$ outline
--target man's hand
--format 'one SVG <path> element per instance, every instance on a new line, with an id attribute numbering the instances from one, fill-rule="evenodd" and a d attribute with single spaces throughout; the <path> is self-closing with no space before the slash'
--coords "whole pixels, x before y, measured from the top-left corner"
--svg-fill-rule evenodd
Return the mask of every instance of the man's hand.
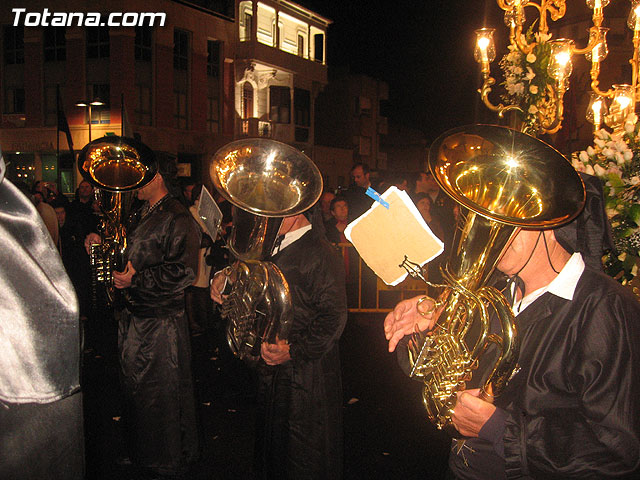
<path id="1" fill-rule="evenodd" d="M 478 437 L 479 432 L 486 422 L 493 414 L 496 408 L 493 404 L 479 398 L 480 394 L 480 389 L 466 390 L 457 394 L 457 401 L 451 417 L 454 426 L 463 436 L 470 437 Z"/>
<path id="2" fill-rule="evenodd" d="M 286 362 L 290 360 L 289 344 L 284 340 L 277 339 L 275 344 L 271 344 L 263 342 L 261 345 L 261 356 L 268 365 L 278 365 Z"/>
<path id="3" fill-rule="evenodd" d="M 84 244 L 85 249 L 90 256 L 90 251 L 92 243 L 93 244 L 101 244 L 102 240 L 100 236 L 96 233 L 90 233 L 85 237 Z"/>
<path id="4" fill-rule="evenodd" d="M 133 264 L 129 261 L 124 271 L 122 272 L 113 272 L 113 278 L 114 286 L 119 289 L 129 288 L 132 283 L 132 278 L 136 271 L 132 265 Z"/>
<path id="5" fill-rule="evenodd" d="M 436 321 L 440 312 L 439 310 L 432 311 L 435 305 L 433 300 L 429 298 L 418 304 L 422 296 L 404 300 L 397 304 L 395 308 L 385 317 L 384 324 L 385 337 L 389 342 L 389 352 L 393 352 L 401 339 L 406 335 L 413 334 L 416 330 L 421 331 L 427 330 L 432 328 Z"/>
<path id="6" fill-rule="evenodd" d="M 216 273 L 210 284 L 210 296 L 212 300 L 219 304 L 222 304 L 226 296 L 221 294 L 224 289 L 228 278 L 224 272 L 225 271 L 221 271 Z"/>

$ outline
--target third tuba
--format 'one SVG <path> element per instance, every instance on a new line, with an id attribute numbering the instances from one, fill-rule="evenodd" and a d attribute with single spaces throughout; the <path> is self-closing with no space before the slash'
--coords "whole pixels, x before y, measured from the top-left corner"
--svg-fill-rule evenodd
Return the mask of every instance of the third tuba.
<path id="1" fill-rule="evenodd" d="M 412 376 L 424 380 L 423 400 L 429 417 L 439 428 L 450 428 L 451 411 L 455 405 L 457 392 L 465 389 L 482 356 L 489 350 L 497 351 L 489 369 L 490 373 L 480 384 L 482 397 L 489 401 L 501 394 L 517 363 L 519 347 L 517 331 L 512 310 L 502 293 L 486 283 L 511 240 L 521 228 L 542 229 L 554 228 L 575 219 L 585 204 L 585 191 L 581 178 L 564 156 L 547 144 L 533 137 L 508 128 L 489 125 L 470 125 L 448 131 L 435 140 L 429 152 L 429 166 L 438 184 L 462 208 L 447 261 L 441 269 L 446 285 L 436 303 L 442 311 L 433 329 L 427 333 L 416 332 L 407 343 Z M 491 317 L 496 318 L 500 331 L 491 330 Z M 410 271 L 413 276 L 420 268 Z"/>
<path id="2" fill-rule="evenodd" d="M 287 339 L 293 314 L 288 283 L 280 270 L 274 263 L 264 260 L 270 255 L 283 217 L 300 214 L 315 204 L 322 192 L 322 177 L 316 165 L 305 155 L 293 147 L 276 141 L 265 139 L 248 139 L 231 142 L 220 149 L 213 155 L 210 164 L 210 176 L 216 188 L 233 206 L 232 228 L 227 243 L 229 250 L 237 260 L 228 272 L 234 279 L 233 287 L 222 306 L 221 313 L 227 321 L 227 339 L 233 354 L 248 362 L 254 362 L 260 358 L 259 345 L 262 340 L 272 343 Z"/>

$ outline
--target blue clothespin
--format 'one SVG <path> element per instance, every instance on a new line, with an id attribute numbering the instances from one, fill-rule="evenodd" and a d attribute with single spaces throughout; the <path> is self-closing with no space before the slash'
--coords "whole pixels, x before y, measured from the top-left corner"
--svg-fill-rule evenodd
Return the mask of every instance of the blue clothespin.
<path id="1" fill-rule="evenodd" d="M 381 197 L 375 190 L 370 187 L 368 187 L 365 193 L 370 197 L 373 199 L 378 202 L 386 208 L 389 209 L 390 205 L 388 202 L 381 198 Z"/>

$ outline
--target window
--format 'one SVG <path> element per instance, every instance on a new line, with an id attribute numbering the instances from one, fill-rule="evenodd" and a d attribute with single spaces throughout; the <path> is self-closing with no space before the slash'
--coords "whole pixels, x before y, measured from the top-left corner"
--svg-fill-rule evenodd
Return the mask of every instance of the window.
<path id="1" fill-rule="evenodd" d="M 211 77 L 219 78 L 220 74 L 220 42 L 211 40 L 209 40 L 207 44 L 208 55 L 207 60 L 207 75 Z"/>
<path id="2" fill-rule="evenodd" d="M 296 88 L 294 90 L 294 115 L 295 125 L 300 126 L 310 126 L 310 92 L 307 90 Z"/>
<path id="3" fill-rule="evenodd" d="M 282 86 L 270 86 L 270 112 L 269 116 L 271 121 L 277 123 L 282 123 L 286 124 L 290 123 L 291 98 L 290 93 L 290 88 Z"/>
<path id="4" fill-rule="evenodd" d="M 371 116 L 372 103 L 370 98 L 361 96 L 355 98 L 355 111 L 356 115 Z"/>
<path id="5" fill-rule="evenodd" d="M 134 120 L 136 124 L 149 126 L 152 125 L 151 104 L 152 104 L 151 93 L 151 88 L 147 85 L 138 84 L 136 87 L 136 102 L 134 108 Z"/>
<path id="6" fill-rule="evenodd" d="M 314 59 L 316 62 L 323 63 L 324 59 L 324 34 L 314 34 Z"/>
<path id="7" fill-rule="evenodd" d="M 247 119 L 253 117 L 253 86 L 249 82 L 245 82 L 243 86 L 242 97 L 242 118 Z"/>
<path id="8" fill-rule="evenodd" d="M 149 26 L 141 26 L 135 28 L 135 59 L 139 61 L 150 62 L 152 58 L 152 46 L 153 28 Z"/>
<path id="9" fill-rule="evenodd" d="M 4 37 L 3 41 L 4 51 L 4 62 L 9 65 L 14 64 L 24 64 L 24 27 L 4 26 Z"/>
<path id="10" fill-rule="evenodd" d="M 109 28 L 108 26 L 101 26 L 97 27 L 87 27 L 86 32 L 87 58 L 108 58 L 110 55 Z"/>
<path id="11" fill-rule="evenodd" d="M 305 56 L 304 37 L 303 35 L 298 35 L 298 56 L 304 57 Z"/>
<path id="12" fill-rule="evenodd" d="M 186 129 L 188 125 L 187 122 L 187 97 L 185 92 L 178 91 L 174 91 L 175 101 L 174 120 L 174 124 L 176 128 L 181 129 Z"/>
<path id="13" fill-rule="evenodd" d="M 5 90 L 5 113 L 10 114 L 14 114 L 25 113 L 25 92 L 24 88 L 14 87 L 7 87 Z"/>
<path id="14" fill-rule="evenodd" d="M 219 98 L 208 97 L 207 120 L 207 131 L 211 133 L 219 133 Z"/>
<path id="15" fill-rule="evenodd" d="M 109 84 L 93 84 L 88 86 L 89 97 L 90 101 L 100 100 L 105 105 L 92 105 L 91 110 L 91 124 L 110 124 L 110 88 Z"/>
<path id="16" fill-rule="evenodd" d="M 174 32 L 174 69 L 179 70 L 188 71 L 189 46 L 189 35 L 186 31 L 175 29 Z"/>
<path id="17" fill-rule="evenodd" d="M 44 52 L 44 61 L 62 61 L 66 60 L 66 38 L 65 40 L 66 31 L 66 27 L 45 27 L 43 36 Z"/>

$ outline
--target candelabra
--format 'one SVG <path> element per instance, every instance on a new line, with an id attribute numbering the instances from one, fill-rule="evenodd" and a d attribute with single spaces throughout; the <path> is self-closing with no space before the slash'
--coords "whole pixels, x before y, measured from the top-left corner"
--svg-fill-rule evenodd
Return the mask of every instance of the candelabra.
<path id="1" fill-rule="evenodd" d="M 602 26 L 604 18 L 603 9 L 609 4 L 609 0 L 586 0 L 587 6 L 593 10 L 588 42 L 584 48 L 578 48 L 573 40 L 564 38 L 552 39 L 548 31 L 548 16 L 552 22 L 561 19 L 566 11 L 566 0 L 542 0 L 538 3 L 526 0 L 497 0 L 498 5 L 504 12 L 504 20 L 509 29 L 509 53 L 499 62 L 505 74 L 506 104 L 493 104 L 489 98 L 495 79 L 491 77 L 490 64 L 495 60 L 496 52 L 493 37 L 495 29 L 483 28 L 476 30 L 475 58 L 481 66 L 483 85 L 479 90 L 483 103 L 502 118 L 506 112 L 515 111 L 524 119 L 523 130 L 533 134 L 554 133 L 561 129 L 563 118 L 563 97 L 569 86 L 569 80 L 572 70 L 572 55 L 583 55 L 590 62 L 591 92 L 586 119 L 593 124 L 596 131 L 604 123 L 615 131 L 621 130 L 628 115 L 635 111 L 635 104 L 640 98 L 638 79 L 640 36 L 640 0 L 632 0 L 627 24 L 633 31 L 633 56 L 629 61 L 632 67 L 631 84 L 615 84 L 606 91 L 601 90 L 599 84 L 600 65 L 609 53 L 606 38 L 608 29 Z M 526 30 L 525 8 L 537 9 L 537 17 Z M 537 32 L 532 31 L 537 22 Z"/>

